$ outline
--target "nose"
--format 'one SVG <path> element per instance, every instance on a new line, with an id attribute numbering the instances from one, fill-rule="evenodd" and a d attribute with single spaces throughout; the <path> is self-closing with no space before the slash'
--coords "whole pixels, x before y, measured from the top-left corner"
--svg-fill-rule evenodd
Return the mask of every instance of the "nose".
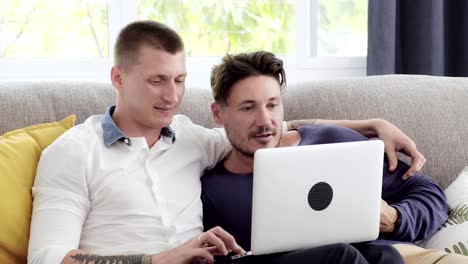
<path id="1" fill-rule="evenodd" d="M 177 85 L 173 82 L 168 82 L 168 84 L 167 86 L 163 88 L 163 92 L 162 96 L 163 100 L 169 103 L 174 104 L 178 103 L 178 96 Z"/>
<path id="2" fill-rule="evenodd" d="M 263 107 L 260 108 L 259 107 L 257 112 L 256 119 L 256 125 L 259 126 L 270 126 L 272 123 L 271 117 L 270 114 L 271 114 L 269 110 L 267 108 Z"/>

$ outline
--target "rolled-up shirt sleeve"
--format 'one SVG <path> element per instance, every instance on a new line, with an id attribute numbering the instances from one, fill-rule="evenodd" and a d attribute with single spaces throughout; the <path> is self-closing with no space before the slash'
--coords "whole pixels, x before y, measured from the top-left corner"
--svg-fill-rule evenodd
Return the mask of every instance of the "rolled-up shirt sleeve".
<path id="1" fill-rule="evenodd" d="M 427 238 L 437 231 L 443 223 L 447 220 L 449 208 L 445 194 L 443 190 L 433 179 L 418 172 L 413 176 L 406 180 L 402 180 L 402 175 L 408 170 L 409 166 L 400 161 L 396 170 L 393 172 L 388 172 L 388 163 L 386 159 L 384 170 L 383 187 L 383 198 L 390 205 L 397 209 L 400 215 L 400 219 L 395 231 L 389 234 L 382 234 L 383 238 L 397 241 L 412 242 Z"/>
<path id="2" fill-rule="evenodd" d="M 32 189 L 33 201 L 33 206 L 28 254 L 28 263 L 60 263 L 69 251 L 78 248 L 83 224 L 90 209 L 91 203 L 89 199 L 86 177 L 87 160 L 89 156 L 83 144 L 65 134 L 43 151 L 38 166 L 35 181 Z"/>

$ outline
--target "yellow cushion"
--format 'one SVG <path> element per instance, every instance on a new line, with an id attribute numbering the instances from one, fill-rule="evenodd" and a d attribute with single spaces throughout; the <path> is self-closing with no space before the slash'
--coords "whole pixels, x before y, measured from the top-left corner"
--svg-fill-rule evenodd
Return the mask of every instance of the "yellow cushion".
<path id="1" fill-rule="evenodd" d="M 76 118 L 74 114 L 60 121 L 36 125 L 25 128 L 12 131 L 0 136 L 0 210 L 1 214 L 0 221 L 0 263 L 26 263 L 31 215 L 32 200 L 31 191 L 35 176 L 37 166 L 42 150 L 52 143 L 54 140 L 74 125 Z"/>

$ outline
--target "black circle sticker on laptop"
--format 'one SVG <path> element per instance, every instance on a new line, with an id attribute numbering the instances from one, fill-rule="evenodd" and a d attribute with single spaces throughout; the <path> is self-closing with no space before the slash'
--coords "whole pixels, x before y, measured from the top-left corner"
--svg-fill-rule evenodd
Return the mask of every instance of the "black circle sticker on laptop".
<path id="1" fill-rule="evenodd" d="M 308 195 L 308 202 L 311 208 L 317 211 L 321 211 L 327 208 L 330 204 L 333 198 L 333 190 L 331 186 L 327 183 L 325 182 L 320 182 L 311 187 L 311 188 Z"/>

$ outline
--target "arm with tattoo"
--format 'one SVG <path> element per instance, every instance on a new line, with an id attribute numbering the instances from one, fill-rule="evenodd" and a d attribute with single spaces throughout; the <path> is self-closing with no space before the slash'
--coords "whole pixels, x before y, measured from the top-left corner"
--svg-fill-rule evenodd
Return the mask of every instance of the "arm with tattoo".
<path id="1" fill-rule="evenodd" d="M 360 133 L 365 136 L 372 137 L 377 135 L 378 119 L 360 120 L 335 120 L 313 119 L 302 119 L 300 120 L 293 120 L 287 122 L 287 126 L 288 130 L 295 129 L 300 127 L 318 124 L 328 124 L 342 126 L 353 130 Z"/>
<path id="2" fill-rule="evenodd" d="M 152 264 L 152 255 L 145 255 L 141 254 L 137 255 L 121 255 L 107 256 L 103 256 L 92 254 L 79 250 L 74 250 L 69 252 L 62 262 L 64 264 L 73 264 L 77 263 L 82 264 Z"/>
<path id="3" fill-rule="evenodd" d="M 70 250 L 63 260 L 61 264 L 161 264 L 182 264 L 191 263 L 195 260 L 204 260 L 210 264 L 214 264 L 214 255 L 226 255 L 230 252 L 240 254 L 245 252 L 236 242 L 233 236 L 220 227 L 217 226 L 189 240 L 183 244 L 175 248 L 152 255 L 138 255 L 116 256 L 100 256 L 88 253 L 82 250 Z"/>

